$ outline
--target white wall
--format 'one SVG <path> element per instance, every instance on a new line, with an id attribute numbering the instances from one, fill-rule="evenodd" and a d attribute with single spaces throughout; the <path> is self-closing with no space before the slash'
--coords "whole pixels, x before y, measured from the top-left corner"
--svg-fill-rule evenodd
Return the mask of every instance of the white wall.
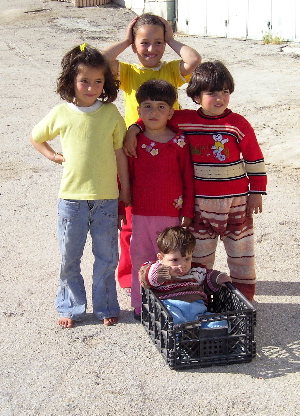
<path id="1" fill-rule="evenodd" d="M 196 0 L 177 0 L 178 6 L 178 11 L 177 30 L 186 34 L 195 35 L 238 38 L 261 39 L 267 33 L 280 37 L 284 40 L 296 41 L 300 41 L 300 0 Z"/>
<path id="2" fill-rule="evenodd" d="M 172 22 L 177 15 L 177 30 L 186 34 L 194 35 L 236 38 L 245 38 L 261 40 L 263 36 L 269 33 L 274 36 L 278 36 L 284 40 L 295 41 L 300 41 L 300 0 L 113 0 L 113 2 L 125 7 L 129 8 L 139 15 L 146 12 L 151 12 L 161 16 Z M 177 12 L 175 9 L 177 4 Z"/>
<path id="3" fill-rule="evenodd" d="M 169 21 L 174 21 L 175 15 L 175 4 L 174 0 L 113 0 L 113 2 L 120 5 L 133 10 L 133 11 L 139 15 L 143 13 L 151 12 L 152 13 L 160 16 L 164 18 Z"/>

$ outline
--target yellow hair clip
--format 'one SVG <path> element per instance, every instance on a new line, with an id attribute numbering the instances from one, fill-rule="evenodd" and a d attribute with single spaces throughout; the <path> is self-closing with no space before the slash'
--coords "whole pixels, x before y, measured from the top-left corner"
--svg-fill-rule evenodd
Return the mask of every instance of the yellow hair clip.
<path id="1" fill-rule="evenodd" d="M 87 45 L 88 44 L 84 43 L 80 45 L 80 51 L 83 52 L 84 52 Z"/>

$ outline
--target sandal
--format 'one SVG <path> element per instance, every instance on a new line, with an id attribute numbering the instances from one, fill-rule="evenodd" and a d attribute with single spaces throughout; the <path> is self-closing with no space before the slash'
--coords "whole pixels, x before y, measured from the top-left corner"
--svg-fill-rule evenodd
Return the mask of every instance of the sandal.
<path id="1" fill-rule="evenodd" d="M 118 317 L 112 317 L 108 318 L 104 318 L 104 325 L 106 326 L 110 326 L 114 325 L 118 323 Z"/>

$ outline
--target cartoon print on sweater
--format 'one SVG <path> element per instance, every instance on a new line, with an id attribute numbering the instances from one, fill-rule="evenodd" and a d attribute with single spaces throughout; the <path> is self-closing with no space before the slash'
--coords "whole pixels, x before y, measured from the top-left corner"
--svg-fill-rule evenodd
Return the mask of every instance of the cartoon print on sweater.
<path id="1" fill-rule="evenodd" d="M 212 146 L 213 152 L 213 154 L 218 160 L 223 161 L 226 159 L 226 155 L 221 152 L 224 152 L 225 150 L 225 146 L 223 145 L 229 141 L 228 139 L 223 139 L 222 134 L 215 134 L 214 133 L 213 138 L 215 142 L 214 146 Z"/>

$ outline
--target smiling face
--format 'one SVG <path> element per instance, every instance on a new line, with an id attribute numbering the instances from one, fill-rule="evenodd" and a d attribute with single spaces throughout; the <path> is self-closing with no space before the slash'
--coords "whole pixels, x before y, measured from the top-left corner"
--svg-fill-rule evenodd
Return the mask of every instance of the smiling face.
<path id="1" fill-rule="evenodd" d="M 202 92 L 200 97 L 195 98 L 195 101 L 202 105 L 202 109 L 204 114 L 210 116 L 218 116 L 222 115 L 228 106 L 230 98 L 230 92 L 228 89 L 224 89 L 221 91 L 212 91 L 214 92 L 204 91 Z"/>
<path id="2" fill-rule="evenodd" d="M 75 104 L 80 107 L 88 107 L 94 104 L 99 96 L 102 94 L 105 79 L 104 74 L 102 68 L 96 68 L 87 66 L 80 64 L 78 67 L 78 71 L 77 75 L 74 80 L 75 100 Z"/>
<path id="3" fill-rule="evenodd" d="M 140 62 L 144 67 L 152 68 L 158 66 L 159 63 L 164 53 L 166 44 L 164 37 L 164 31 L 162 27 L 155 25 L 144 25 L 139 28 L 136 35 L 132 48 L 137 55 Z"/>
<path id="4" fill-rule="evenodd" d="M 188 273 L 191 269 L 192 257 L 192 253 L 186 253 L 183 257 L 179 250 L 166 254 L 158 253 L 157 257 L 164 266 L 170 267 L 169 274 L 174 277 L 177 276 L 182 276 Z"/>

